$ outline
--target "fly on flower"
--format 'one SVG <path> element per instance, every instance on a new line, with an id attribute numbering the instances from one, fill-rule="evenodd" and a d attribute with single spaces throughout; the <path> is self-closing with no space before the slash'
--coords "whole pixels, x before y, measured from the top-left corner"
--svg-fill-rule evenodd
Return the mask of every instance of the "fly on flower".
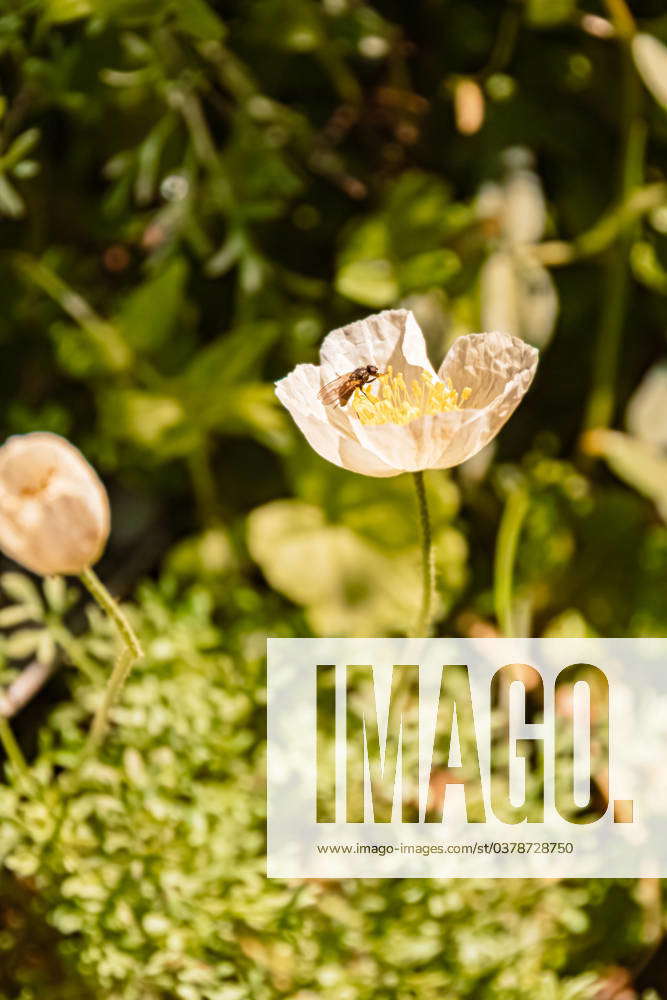
<path id="1" fill-rule="evenodd" d="M 379 369 L 374 365 L 369 364 L 359 367 L 350 372 L 340 376 L 324 385 L 318 393 L 318 399 L 325 405 L 336 405 L 345 406 L 357 389 L 363 391 L 364 386 L 376 380 L 380 374 Z"/>
<path id="2" fill-rule="evenodd" d="M 538 352 L 519 338 L 496 332 L 465 335 L 456 339 L 437 372 L 428 359 L 424 337 L 411 311 L 391 309 L 329 333 L 320 347 L 320 365 L 301 364 L 276 384 L 276 392 L 315 451 L 332 463 L 363 475 L 385 477 L 431 469 L 452 468 L 474 455 L 500 431 L 527 391 L 537 368 Z M 349 373 L 323 386 L 325 372 Z M 375 380 L 379 384 L 366 394 L 364 387 Z"/>

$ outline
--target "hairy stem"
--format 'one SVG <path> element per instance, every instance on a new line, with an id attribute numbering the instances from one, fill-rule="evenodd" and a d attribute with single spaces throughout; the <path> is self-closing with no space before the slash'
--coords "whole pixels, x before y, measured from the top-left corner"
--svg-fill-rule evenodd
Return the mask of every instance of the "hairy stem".
<path id="1" fill-rule="evenodd" d="M 107 729 L 110 711 L 125 683 L 133 665 L 135 658 L 131 650 L 125 647 L 121 652 L 116 662 L 104 692 L 104 696 L 95 714 L 84 750 L 84 757 L 88 757 L 101 746 Z"/>
<path id="2" fill-rule="evenodd" d="M 126 680 L 134 663 L 144 655 L 138 638 L 123 611 L 91 568 L 87 568 L 81 575 L 82 581 L 98 604 L 112 619 L 118 631 L 124 646 L 115 664 L 108 682 L 101 702 L 96 711 L 83 752 L 84 759 L 99 749 L 105 735 L 108 724 L 110 711 Z"/>
<path id="3" fill-rule="evenodd" d="M 432 608 L 435 586 L 435 567 L 431 525 L 424 481 L 423 471 L 413 473 L 417 496 L 421 534 L 422 562 L 422 599 L 419 617 L 412 635 L 416 637 L 427 636 L 430 632 Z"/>

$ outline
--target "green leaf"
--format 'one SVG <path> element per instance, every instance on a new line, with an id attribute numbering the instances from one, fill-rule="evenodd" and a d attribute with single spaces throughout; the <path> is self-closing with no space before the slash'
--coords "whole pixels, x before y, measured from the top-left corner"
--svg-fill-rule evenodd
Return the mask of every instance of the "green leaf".
<path id="1" fill-rule="evenodd" d="M 613 472 L 640 493 L 654 502 L 662 518 L 667 521 L 667 458 L 662 451 L 653 445 L 618 431 L 600 429 L 587 432 L 581 445 L 588 454 L 603 457 Z"/>
<path id="2" fill-rule="evenodd" d="M 41 641 L 43 630 L 39 629 L 22 629 L 14 632 L 10 635 L 6 642 L 5 648 L 8 656 L 13 659 L 23 659 L 35 653 Z"/>
<path id="3" fill-rule="evenodd" d="M 208 391 L 195 396 L 159 394 L 136 389 L 110 388 L 100 396 L 100 412 L 103 432 L 114 438 L 129 440 L 150 452 L 160 460 L 189 454 L 200 442 L 202 433 L 215 430 L 230 434 L 250 434 L 271 448 L 282 449 L 286 443 L 286 417 L 276 398 L 272 384 L 242 383 L 222 390 L 220 386 L 211 385 Z M 176 393 L 180 387 L 175 382 L 173 387 Z"/>
<path id="4" fill-rule="evenodd" d="M 175 126 L 176 122 L 174 115 L 167 114 L 160 118 L 156 125 L 149 133 L 137 149 L 137 170 L 134 185 L 134 193 L 138 204 L 143 205 L 148 203 L 155 197 L 158 179 L 161 158 L 165 145 Z"/>
<path id="5" fill-rule="evenodd" d="M 393 634 L 406 630 L 415 618 L 421 597 L 419 548 L 417 542 L 416 508 L 410 481 L 382 480 L 376 490 L 377 482 L 341 472 L 339 492 L 337 477 L 322 485 L 335 501 L 327 511 L 300 500 L 277 500 L 254 510 L 248 518 L 248 548 L 273 588 L 305 608 L 314 631 L 323 634 Z M 435 489 L 432 506 L 434 537 L 440 581 L 440 596 L 449 603 L 462 586 L 466 551 L 461 535 L 447 524 L 456 510 L 456 489 L 443 478 L 444 490 Z"/>
<path id="6" fill-rule="evenodd" d="M 67 589 L 65 581 L 62 576 L 50 576 L 45 578 L 43 586 L 44 594 L 48 605 L 50 609 L 57 613 L 62 613 L 66 610 L 67 602 Z"/>
<path id="7" fill-rule="evenodd" d="M 93 5 L 91 0 L 44 0 L 44 9 L 45 19 L 53 23 L 64 23 L 89 16 L 93 10 Z"/>
<path id="8" fill-rule="evenodd" d="M 180 401 L 173 396 L 154 393 L 137 389 L 111 387 L 100 395 L 100 415 L 103 432 L 113 438 L 129 440 L 142 447 L 154 451 L 161 457 L 186 454 L 197 441 L 197 435 L 193 425 L 188 423 L 186 411 Z"/>
<path id="9" fill-rule="evenodd" d="M 41 614 L 43 610 L 43 602 L 38 589 L 33 581 L 23 573 L 17 572 L 6 572 L 0 576 L 0 583 L 6 595 L 11 598 L 15 603 L 23 605 Z"/>
<path id="10" fill-rule="evenodd" d="M 188 275 L 188 265 L 182 257 L 174 257 L 161 268 L 157 276 L 143 283 L 126 298 L 118 316 L 118 323 L 123 335 L 132 346 L 138 350 L 144 352 L 159 350 L 174 333 L 182 319 L 185 288 Z"/>
<path id="11" fill-rule="evenodd" d="M 458 229 L 467 218 L 466 214 L 461 212 L 461 206 L 451 202 L 450 188 L 441 178 L 415 170 L 405 172 L 388 190 L 383 214 L 389 229 L 392 252 L 398 257 L 405 258 L 436 247 L 449 235 Z"/>
<path id="12" fill-rule="evenodd" d="M 41 131 L 37 128 L 31 128 L 20 134 L 12 143 L 7 151 L 0 159 L 0 168 L 4 170 L 9 170 L 15 167 L 35 146 L 39 140 Z"/>
<path id="13" fill-rule="evenodd" d="M 471 221 L 471 212 L 466 206 L 451 202 L 448 186 L 440 179 L 418 171 L 409 171 L 387 188 L 381 210 L 351 226 L 339 255 L 335 284 L 339 293 L 361 304 L 377 309 L 392 305 L 400 295 L 424 288 L 443 285 L 460 270 L 461 263 L 457 254 L 442 243 Z"/>
<path id="14" fill-rule="evenodd" d="M 33 621 L 37 619 L 31 608 L 24 605 L 11 605 L 0 609 L 0 628 L 10 628 L 28 621 Z"/>
<path id="15" fill-rule="evenodd" d="M 272 502 L 254 510 L 248 518 L 247 533 L 249 550 L 273 588 L 284 594 L 292 601 L 305 607 L 313 628 L 323 634 L 341 634 L 361 635 L 401 631 L 416 616 L 419 600 L 419 577 L 417 563 L 401 565 L 400 569 L 349 528 L 326 524 L 322 511 L 299 501 L 286 500 Z"/>
<path id="16" fill-rule="evenodd" d="M 279 323 L 268 321 L 240 325 L 208 346 L 201 348 L 180 379 L 181 393 L 192 396 L 193 400 L 212 394 L 219 397 L 221 385 L 235 385 L 257 374 L 261 362 L 282 333 Z"/>
<path id="17" fill-rule="evenodd" d="M 179 25 L 185 32 L 202 41 L 219 41 L 226 35 L 226 29 L 223 22 L 205 0 L 176 0 L 173 6 L 176 13 Z"/>
<path id="18" fill-rule="evenodd" d="M 56 645 L 52 636 L 48 630 L 41 630 L 39 640 L 36 649 L 36 658 L 41 664 L 50 665 L 53 661 L 56 654 Z"/>
<path id="19" fill-rule="evenodd" d="M 546 625 L 543 631 L 544 638 L 578 638 L 587 637 L 594 638 L 597 634 L 581 612 L 575 608 L 570 608 L 553 617 Z"/>
<path id="20" fill-rule="evenodd" d="M 442 286 L 461 269 L 461 261 L 457 254 L 447 249 L 438 249 L 414 255 L 399 265 L 398 276 L 402 293 L 405 294 L 434 286 Z"/>
<path id="21" fill-rule="evenodd" d="M 196 413 L 197 426 L 205 430 L 218 430 L 233 434 L 249 433 L 270 447 L 280 449 L 287 443 L 286 432 L 286 414 L 276 398 L 273 385 L 249 382 L 235 386 L 229 386 L 215 395 L 211 392 L 201 400 Z"/>
<path id="22" fill-rule="evenodd" d="M 355 302 L 375 308 L 383 308 L 394 303 L 400 292 L 399 284 L 392 265 L 387 259 L 356 261 L 342 266 L 336 275 L 335 286 L 339 293 Z"/>
<path id="23" fill-rule="evenodd" d="M 23 199 L 10 182 L 9 182 L 4 174 L 0 173 L 0 213 L 12 218 L 19 218 L 23 216 L 25 212 L 25 205 Z"/>
<path id="24" fill-rule="evenodd" d="M 293 458 L 291 473 L 295 491 L 303 501 L 322 508 L 329 522 L 348 526 L 362 537 L 388 552 L 415 547 L 418 543 L 417 511 L 414 487 L 410 476 L 400 476 L 382 479 L 354 475 L 329 463 L 324 464 L 319 457 L 304 446 Z M 429 479 L 429 504 L 433 530 L 438 531 L 450 525 L 459 508 L 459 491 L 453 480 L 446 474 L 434 473 Z"/>
<path id="25" fill-rule="evenodd" d="M 235 566 L 234 552 L 228 534 L 222 528 L 216 527 L 181 541 L 170 550 L 166 563 L 166 571 L 181 577 L 214 577 L 218 578 L 229 574 Z"/>
<path id="26" fill-rule="evenodd" d="M 567 21 L 573 16 L 576 8 L 575 0 L 528 0 L 526 8 L 526 18 L 530 25 L 540 28 L 552 27 Z"/>

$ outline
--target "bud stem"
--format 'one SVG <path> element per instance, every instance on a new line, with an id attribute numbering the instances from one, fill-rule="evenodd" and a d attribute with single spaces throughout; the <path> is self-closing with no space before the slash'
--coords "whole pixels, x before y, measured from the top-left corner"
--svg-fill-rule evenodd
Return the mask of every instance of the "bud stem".
<path id="1" fill-rule="evenodd" d="M 143 656 L 143 650 L 136 634 L 122 610 L 90 566 L 80 574 L 80 578 L 92 596 L 101 608 L 113 621 L 124 645 L 110 676 L 101 702 L 96 711 L 83 752 L 84 759 L 100 748 L 108 725 L 110 711 L 126 680 L 134 663 Z"/>

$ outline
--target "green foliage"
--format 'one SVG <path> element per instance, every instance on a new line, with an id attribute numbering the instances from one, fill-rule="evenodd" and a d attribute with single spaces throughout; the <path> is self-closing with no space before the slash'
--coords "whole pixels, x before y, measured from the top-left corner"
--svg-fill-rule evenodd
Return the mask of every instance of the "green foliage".
<path id="1" fill-rule="evenodd" d="M 99 996 L 148 1000 L 171 996 L 191 1000 L 261 1000 L 281 996 L 437 998 L 446 995 L 532 1000 L 535 995 L 567 1000 L 590 997 L 595 977 L 584 969 L 586 951 L 607 958 L 606 936 L 614 929 L 614 956 L 634 953 L 641 943 L 641 913 L 630 883 L 554 883 L 545 886 L 534 880 L 482 881 L 358 880 L 323 882 L 265 880 L 263 858 L 265 813 L 263 743 L 260 728 L 263 649 L 259 645 L 253 659 L 239 654 L 239 644 L 247 647 L 250 631 L 233 635 L 214 621 L 211 595 L 200 584 L 176 594 L 173 584 L 143 588 L 132 617 L 148 653 L 129 681 L 101 757 L 76 774 L 71 769 L 82 744 L 90 711 L 100 694 L 98 683 L 72 672 L 70 696 L 50 713 L 31 772 L 35 787 L 5 786 L 0 793 L 0 853 L 6 866 L 35 898 L 33 921 L 41 915 L 60 935 L 54 960 Z M 20 969 L 24 1000 L 42 995 L 44 970 L 41 963 Z M 0 937 L 5 952 L 17 944 L 22 921 Z M 93 647 L 100 622 L 95 614 L 91 631 L 71 641 Z M 243 630 L 273 630 L 276 622 L 246 618 Z"/>
<path id="2" fill-rule="evenodd" d="M 293 468 L 293 489 L 298 499 L 274 500 L 255 509 L 247 518 L 248 551 L 261 568 L 272 587 L 306 608 L 309 623 L 316 634 L 404 634 L 416 619 L 419 608 L 419 544 L 414 514 L 414 490 L 410 477 L 382 480 L 353 476 L 333 466 L 322 467 L 320 461 L 303 450 Z M 450 608 L 465 583 L 466 543 L 461 533 L 452 523 L 458 508 L 458 490 L 444 475 L 432 479 L 430 497 L 441 609 Z"/>
<path id="3" fill-rule="evenodd" d="M 339 257 L 336 287 L 341 294 L 361 304 L 375 308 L 391 306 L 399 296 L 444 285 L 461 269 L 460 257 L 446 244 L 472 220 L 472 213 L 463 205 L 451 203 L 447 187 L 441 179 L 416 172 L 406 172 L 386 192 L 382 210 L 354 227 L 344 244 Z"/>

